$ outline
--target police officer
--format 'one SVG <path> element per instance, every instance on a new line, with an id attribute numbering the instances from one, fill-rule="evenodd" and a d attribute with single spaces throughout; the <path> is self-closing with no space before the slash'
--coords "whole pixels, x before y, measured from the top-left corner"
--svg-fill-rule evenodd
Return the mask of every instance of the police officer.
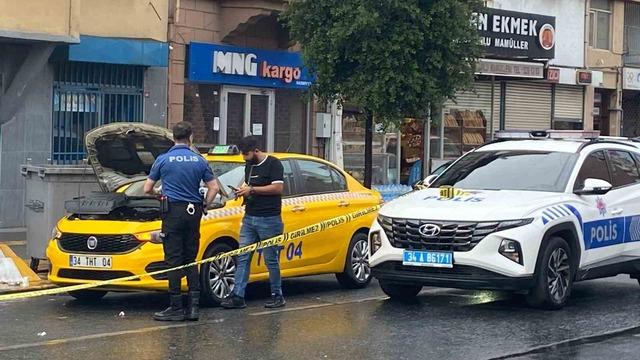
<path id="1" fill-rule="evenodd" d="M 162 231 L 160 235 L 162 239 L 166 263 L 171 267 L 175 267 L 193 262 L 199 249 L 200 223 L 204 208 L 212 202 L 219 190 L 209 163 L 199 154 L 191 149 L 192 128 L 189 122 L 180 122 L 173 127 L 174 146 L 166 153 L 159 156 L 154 163 L 144 187 L 145 193 L 153 194 L 155 182 L 162 180 Z M 199 320 L 199 301 L 200 291 L 198 267 L 192 266 L 182 270 L 168 273 L 170 301 L 170 306 L 163 311 L 154 314 L 154 319 L 160 321 Z M 189 287 L 188 300 L 188 308 L 184 311 L 181 293 L 181 280 L 185 273 Z M 205 201 L 199 191 L 201 181 L 205 182 L 208 190 Z"/>
<path id="2" fill-rule="evenodd" d="M 261 151 L 258 139 L 253 136 L 242 138 L 239 148 L 246 162 L 245 171 L 245 186 L 237 190 L 236 194 L 244 198 L 245 212 L 240 233 L 240 247 L 246 246 L 282 234 L 283 230 L 283 224 L 281 216 L 282 196 L 284 186 L 283 175 L 283 165 L 278 159 Z M 221 303 L 224 308 L 233 309 L 246 307 L 244 296 L 250 272 L 251 254 L 244 254 L 236 257 L 235 285 L 232 294 Z M 281 277 L 279 262 L 279 250 L 276 246 L 263 249 L 263 255 L 268 269 L 271 288 L 271 298 L 264 306 L 268 308 L 278 308 L 286 305 L 282 292 Z"/>

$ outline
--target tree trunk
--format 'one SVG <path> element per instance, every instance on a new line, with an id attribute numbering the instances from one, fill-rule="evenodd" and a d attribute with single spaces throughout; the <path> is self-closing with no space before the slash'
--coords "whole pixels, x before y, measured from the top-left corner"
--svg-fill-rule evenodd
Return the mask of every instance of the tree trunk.
<path id="1" fill-rule="evenodd" d="M 365 153 L 364 186 L 370 189 L 372 185 L 372 166 L 373 144 L 373 115 L 370 111 L 366 110 L 365 113 Z"/>

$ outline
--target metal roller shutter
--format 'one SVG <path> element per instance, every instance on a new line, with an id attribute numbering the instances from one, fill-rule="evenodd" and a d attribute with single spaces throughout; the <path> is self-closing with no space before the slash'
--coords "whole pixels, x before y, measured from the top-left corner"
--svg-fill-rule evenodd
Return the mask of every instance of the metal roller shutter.
<path id="1" fill-rule="evenodd" d="M 550 129 L 551 125 L 551 84 L 528 82 L 519 82 L 506 82 L 505 113 L 505 129 L 510 130 L 527 130 Z"/>
<path id="2" fill-rule="evenodd" d="M 560 85 L 556 85 L 555 90 L 555 98 L 554 121 L 582 122 L 583 114 L 583 86 Z"/>
<path id="3" fill-rule="evenodd" d="M 485 81 L 476 81 L 473 86 L 472 90 L 458 93 L 455 102 L 451 100 L 446 101 L 443 106 L 443 112 L 447 112 L 452 109 L 465 110 L 481 110 L 483 113 L 487 121 L 487 133 L 490 133 L 491 107 L 491 82 Z M 495 82 L 494 89 L 493 128 L 495 132 L 499 129 L 500 109 L 500 82 Z"/>

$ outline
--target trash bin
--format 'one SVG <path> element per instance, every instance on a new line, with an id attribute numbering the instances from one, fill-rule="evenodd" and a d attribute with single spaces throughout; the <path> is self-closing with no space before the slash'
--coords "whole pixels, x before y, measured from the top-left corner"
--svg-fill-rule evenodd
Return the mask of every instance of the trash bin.
<path id="1" fill-rule="evenodd" d="M 25 220 L 27 231 L 27 256 L 31 258 L 31 267 L 34 271 L 38 269 L 39 260 L 45 258 L 45 251 L 54 226 L 65 214 L 64 202 L 76 197 L 100 190 L 97 180 L 91 167 L 84 165 L 34 165 L 29 164 L 21 166 L 21 173 L 25 178 Z"/>

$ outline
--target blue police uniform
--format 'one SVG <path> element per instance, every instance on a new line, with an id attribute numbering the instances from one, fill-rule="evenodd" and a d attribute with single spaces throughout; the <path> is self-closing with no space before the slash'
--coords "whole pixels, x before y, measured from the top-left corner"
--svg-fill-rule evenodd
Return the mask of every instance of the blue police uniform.
<path id="1" fill-rule="evenodd" d="M 162 180 L 163 195 L 167 196 L 170 202 L 181 202 L 202 203 L 202 196 L 199 191 L 200 181 L 208 182 L 214 179 L 213 173 L 207 161 L 199 154 L 197 154 L 186 145 L 176 145 L 170 149 L 167 153 L 161 155 L 157 158 L 150 171 L 149 178 L 154 181 Z"/>
<path id="2" fill-rule="evenodd" d="M 171 267 L 175 267 L 193 262 L 197 255 L 199 247 L 200 231 L 200 222 L 203 211 L 203 198 L 199 191 L 201 181 L 208 182 L 214 179 L 214 175 L 207 161 L 199 154 L 190 149 L 187 145 L 180 144 L 173 147 L 166 153 L 157 158 L 150 171 L 149 178 L 154 181 L 162 180 L 162 194 L 168 198 L 168 207 L 162 216 L 162 231 L 161 235 L 165 256 L 165 262 Z M 192 266 L 184 269 L 190 292 L 199 292 L 199 276 L 197 267 Z M 181 295 L 181 285 L 182 271 L 175 271 L 168 274 L 170 294 L 176 296 Z"/>

